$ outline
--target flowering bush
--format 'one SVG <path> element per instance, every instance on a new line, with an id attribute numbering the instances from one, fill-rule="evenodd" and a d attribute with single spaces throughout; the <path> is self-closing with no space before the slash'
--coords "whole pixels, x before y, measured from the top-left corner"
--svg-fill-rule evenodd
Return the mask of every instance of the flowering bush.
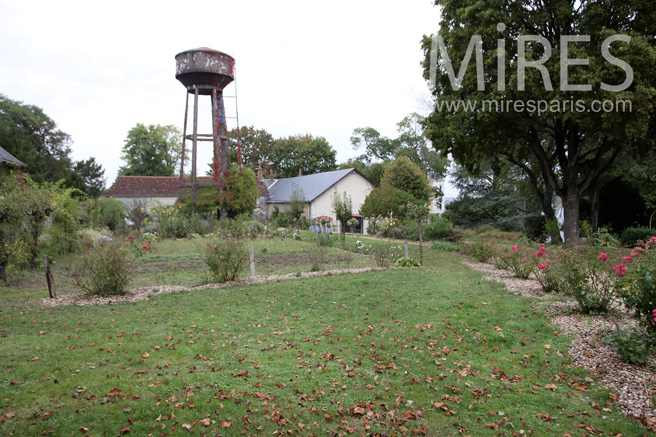
<path id="1" fill-rule="evenodd" d="M 564 292 L 571 293 L 575 298 L 581 311 L 585 313 L 597 312 L 606 313 L 616 302 L 618 297 L 615 291 L 616 285 L 619 280 L 622 269 L 617 269 L 622 265 L 614 266 L 612 262 L 608 261 L 605 253 L 598 253 L 594 248 L 582 247 L 575 249 L 570 249 L 564 253 L 562 265 L 563 273 L 563 280 L 562 287 Z"/>
<path id="2" fill-rule="evenodd" d="M 317 224 L 330 226 L 332 221 L 333 221 L 333 218 L 328 216 L 320 216 L 316 218 L 316 220 Z"/>
<path id="3" fill-rule="evenodd" d="M 348 227 L 353 228 L 357 227 L 358 225 L 358 220 L 354 218 L 350 218 L 346 223 Z"/>
<path id="4" fill-rule="evenodd" d="M 226 238 L 221 243 L 213 242 L 208 243 L 202 256 L 210 271 L 210 279 L 220 283 L 234 280 L 244 266 L 248 255 L 247 250 L 244 245 L 240 240 L 232 238 Z"/>
<path id="5" fill-rule="evenodd" d="M 561 291 L 562 275 L 560 256 L 560 250 L 556 249 L 548 250 L 542 245 L 536 253 L 537 260 L 538 264 L 534 267 L 533 272 L 537 280 L 540 284 L 543 290 L 548 293 Z"/>
<path id="6" fill-rule="evenodd" d="M 639 246 L 633 249 L 631 253 L 630 261 L 622 260 L 630 266 L 621 265 L 616 266 L 616 270 L 621 276 L 619 283 L 619 291 L 627 308 L 633 311 L 647 331 L 656 334 L 656 320 L 654 320 L 654 308 L 656 308 L 656 237 L 651 237 L 643 247 Z"/>
<path id="7" fill-rule="evenodd" d="M 512 245 L 510 252 L 503 253 L 499 253 L 496 255 L 504 260 L 500 262 L 504 267 L 510 270 L 517 278 L 524 279 L 528 279 L 530 275 L 537 263 L 533 255 L 533 249 L 527 246 Z"/>

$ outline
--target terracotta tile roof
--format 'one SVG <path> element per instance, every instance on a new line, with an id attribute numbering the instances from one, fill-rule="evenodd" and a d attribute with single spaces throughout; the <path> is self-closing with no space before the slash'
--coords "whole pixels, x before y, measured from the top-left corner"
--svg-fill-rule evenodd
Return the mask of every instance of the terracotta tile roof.
<path id="1" fill-rule="evenodd" d="M 110 197 L 173 197 L 178 195 L 179 189 L 179 178 L 175 176 L 168 177 L 158 176 L 119 176 L 111 187 L 105 192 L 104 196 Z"/>

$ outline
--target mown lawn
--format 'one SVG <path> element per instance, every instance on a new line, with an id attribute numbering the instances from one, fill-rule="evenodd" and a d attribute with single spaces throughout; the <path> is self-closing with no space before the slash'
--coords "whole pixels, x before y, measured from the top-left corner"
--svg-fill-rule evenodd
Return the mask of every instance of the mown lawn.
<path id="1" fill-rule="evenodd" d="M 292 435 L 361 434 L 400 435 L 415 433 L 431 435 L 588 435 L 641 435 L 645 428 L 622 415 L 611 394 L 597 385 L 587 373 L 573 367 L 567 357 L 568 339 L 555 332 L 534 302 L 511 294 L 460 264 L 458 255 L 426 250 L 426 267 L 290 280 L 258 285 L 158 295 L 147 301 L 107 306 L 42 308 L 35 299 L 38 291 L 8 292 L 11 297 L 0 305 L 0 435 L 164 435 L 191 431 L 197 435 L 270 435 L 278 429 Z M 266 252 L 286 249 L 271 245 Z"/>

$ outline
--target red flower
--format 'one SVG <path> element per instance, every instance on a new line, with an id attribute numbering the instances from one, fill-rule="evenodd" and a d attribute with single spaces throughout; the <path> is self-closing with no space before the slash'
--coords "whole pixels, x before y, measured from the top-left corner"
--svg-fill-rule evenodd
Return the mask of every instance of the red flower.
<path id="1" fill-rule="evenodd" d="M 150 248 L 149 247 L 147 244 L 143 244 L 142 249 L 146 250 Z"/>
<path id="2" fill-rule="evenodd" d="M 148 239 L 147 238 L 146 243 L 150 244 L 152 242 L 150 241 L 152 240 Z"/>
<path id="3" fill-rule="evenodd" d="M 518 250 L 518 245 L 515 245 L 511 247 L 512 251 L 517 252 Z"/>
<path id="4" fill-rule="evenodd" d="M 599 254 L 599 259 L 602 261 L 606 261 L 607 259 L 607 254 L 602 252 L 600 253 Z"/>
<path id="5" fill-rule="evenodd" d="M 547 266 L 544 264 L 538 264 L 538 269 L 540 270 L 544 270 Z"/>
<path id="6" fill-rule="evenodd" d="M 622 259 L 624 262 L 628 264 L 631 263 L 632 259 L 630 256 L 624 256 Z"/>
<path id="7" fill-rule="evenodd" d="M 627 270 L 627 267 L 621 264 L 619 264 L 615 266 L 615 274 L 619 277 L 621 278 L 622 277 L 626 274 Z"/>

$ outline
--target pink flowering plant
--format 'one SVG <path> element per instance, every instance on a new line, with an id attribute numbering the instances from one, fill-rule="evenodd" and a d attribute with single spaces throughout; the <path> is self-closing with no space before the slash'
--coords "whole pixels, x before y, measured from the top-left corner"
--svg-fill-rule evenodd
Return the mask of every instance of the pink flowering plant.
<path id="1" fill-rule="evenodd" d="M 656 235 L 643 244 L 633 249 L 630 255 L 622 258 L 622 263 L 616 266 L 616 271 L 621 278 L 618 284 L 620 293 L 627 308 L 632 311 L 646 330 L 656 336 L 656 325 L 654 309 L 656 305 Z"/>
<path id="2" fill-rule="evenodd" d="M 610 310 L 618 301 L 619 296 L 616 292 L 617 285 L 623 274 L 625 267 L 619 263 L 613 262 L 605 252 L 601 252 L 595 248 L 583 246 L 567 250 L 563 255 L 561 264 L 563 273 L 562 290 L 574 296 L 582 313 L 604 313 Z"/>
<path id="3" fill-rule="evenodd" d="M 560 291 L 562 281 L 559 256 L 560 254 L 560 250 L 554 249 L 547 250 L 543 244 L 537 251 L 535 255 L 537 259 L 537 264 L 533 270 L 534 275 L 544 291 L 548 293 Z"/>
<path id="4" fill-rule="evenodd" d="M 528 279 L 530 275 L 534 270 L 538 263 L 534 248 L 524 244 L 515 244 L 504 254 L 500 255 L 505 260 L 506 268 L 512 272 L 515 277 L 522 279 Z"/>

